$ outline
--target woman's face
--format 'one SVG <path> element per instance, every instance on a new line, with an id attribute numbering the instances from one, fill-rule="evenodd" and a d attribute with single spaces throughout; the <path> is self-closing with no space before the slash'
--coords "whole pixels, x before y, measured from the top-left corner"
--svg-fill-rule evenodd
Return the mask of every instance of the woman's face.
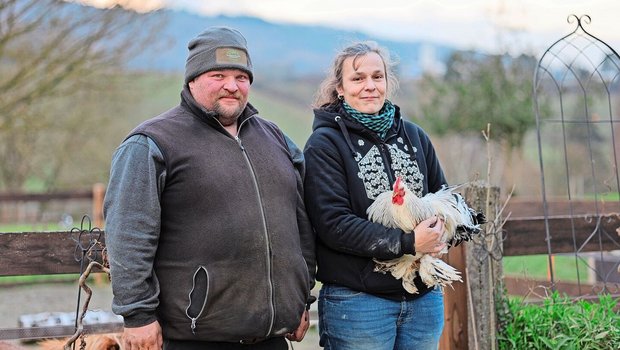
<path id="1" fill-rule="evenodd" d="M 384 104 L 387 85 L 387 81 L 384 63 L 380 55 L 374 52 L 369 53 L 358 57 L 349 57 L 343 61 L 343 69 L 341 86 L 337 88 L 338 94 L 344 97 L 344 100 L 352 107 L 360 112 L 368 114 L 378 114 Z"/>

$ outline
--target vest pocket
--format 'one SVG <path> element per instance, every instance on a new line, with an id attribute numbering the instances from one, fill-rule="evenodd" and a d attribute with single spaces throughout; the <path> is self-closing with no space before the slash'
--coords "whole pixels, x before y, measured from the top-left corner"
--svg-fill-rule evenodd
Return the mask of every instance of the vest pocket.
<path id="1" fill-rule="evenodd" d="M 191 321 L 191 331 L 195 335 L 196 321 L 203 313 L 207 303 L 209 288 L 209 277 L 208 270 L 202 264 L 193 274 L 192 288 L 189 293 L 189 303 L 186 309 L 186 315 Z"/>

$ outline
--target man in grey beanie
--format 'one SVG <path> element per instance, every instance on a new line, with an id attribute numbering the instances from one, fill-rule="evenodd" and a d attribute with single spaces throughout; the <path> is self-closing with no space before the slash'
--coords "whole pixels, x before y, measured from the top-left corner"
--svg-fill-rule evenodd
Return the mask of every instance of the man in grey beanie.
<path id="1" fill-rule="evenodd" d="M 310 294 L 315 276 L 314 235 L 306 214 L 303 198 L 303 157 L 301 152 L 273 123 L 263 119 L 247 100 L 253 77 L 253 67 L 245 38 L 236 29 L 212 26 L 190 41 L 180 105 L 137 126 L 114 152 L 104 207 L 106 238 L 114 296 L 112 310 L 124 318 L 123 350 L 162 349 L 288 349 L 286 340 L 302 341 L 309 324 L 307 307 L 316 299 Z"/>

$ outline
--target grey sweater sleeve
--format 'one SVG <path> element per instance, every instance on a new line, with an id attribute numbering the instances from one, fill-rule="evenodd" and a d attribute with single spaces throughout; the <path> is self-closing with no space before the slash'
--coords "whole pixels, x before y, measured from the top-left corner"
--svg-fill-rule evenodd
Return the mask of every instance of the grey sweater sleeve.
<path id="1" fill-rule="evenodd" d="M 149 324 L 156 320 L 155 311 L 159 303 L 159 283 L 153 271 L 153 266 L 160 233 L 160 197 L 165 181 L 166 174 L 164 161 L 161 152 L 154 142 L 143 135 L 136 135 L 127 139 L 118 147 L 113 156 L 109 182 L 105 198 L 104 205 L 106 243 L 110 264 L 113 295 L 112 309 L 115 313 L 123 316 L 125 327 L 137 327 Z"/>

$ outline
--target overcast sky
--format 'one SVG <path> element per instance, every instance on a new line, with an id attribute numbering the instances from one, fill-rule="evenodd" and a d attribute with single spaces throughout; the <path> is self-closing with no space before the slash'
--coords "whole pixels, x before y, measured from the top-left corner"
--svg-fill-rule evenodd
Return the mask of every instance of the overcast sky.
<path id="1" fill-rule="evenodd" d="M 587 31 L 606 42 L 616 50 L 620 50 L 620 26 L 617 18 L 620 13 L 620 0 L 401 0 L 181 0 L 128 0 L 141 8 L 165 7 L 186 10 L 207 15 L 227 14 L 256 16 L 274 22 L 317 24 L 340 28 L 360 30 L 379 37 L 402 40 L 426 40 L 442 42 L 462 48 L 476 48 L 491 51 L 502 51 L 507 48 L 519 51 L 529 51 L 535 53 L 545 49 L 559 38 L 573 31 L 577 23 L 567 23 L 567 17 L 571 14 L 580 15 L 589 14 L 592 23 L 583 25 Z M 110 3 L 114 0 L 82 0 L 86 2 Z"/>

